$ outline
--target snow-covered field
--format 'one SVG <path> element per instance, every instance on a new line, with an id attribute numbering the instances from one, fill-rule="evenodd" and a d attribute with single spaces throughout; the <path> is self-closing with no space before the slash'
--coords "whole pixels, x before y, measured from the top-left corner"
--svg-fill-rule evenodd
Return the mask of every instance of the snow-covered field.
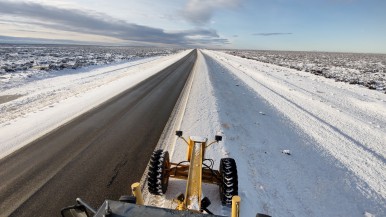
<path id="1" fill-rule="evenodd" d="M 207 149 L 206 158 L 214 158 L 217 170 L 220 158 L 227 157 L 235 158 L 238 166 L 239 182 L 239 193 L 242 199 L 241 216 L 255 216 L 256 212 L 279 216 L 386 216 L 386 163 L 385 158 L 386 96 L 382 93 L 357 86 L 331 80 L 304 72 L 233 56 L 221 52 L 205 51 L 199 56 L 194 77 L 189 93 L 188 100 L 181 100 L 181 105 L 165 134 L 173 135 L 173 131 L 177 129 L 184 130 L 185 135 L 201 135 L 212 139 L 217 132 L 223 133 L 224 141 Z M 166 196 L 150 196 L 145 192 L 148 204 L 173 208 L 177 205 L 171 201 L 177 194 L 184 191 L 184 181 L 171 180 Z M 159 147 L 170 151 L 173 163 L 185 160 L 186 145 L 174 137 L 165 136 L 165 141 L 159 143 Z M 220 206 L 218 188 L 210 185 L 205 185 L 203 194 L 213 201 L 209 209 L 216 214 L 229 215 L 229 209 Z"/>
<path id="2" fill-rule="evenodd" d="M 386 93 L 386 54 L 373 54 L 351 53 L 340 53 L 318 52 L 283 51 L 265 51 L 243 50 L 229 50 L 227 53 L 245 58 L 287 67 L 311 73 L 333 79 L 337 81 L 342 81 L 347 83 L 360 85 Z"/>
<path id="3" fill-rule="evenodd" d="M 180 49 L 168 48 L 138 47 L 118 47 L 96 46 L 62 45 L 24 45 L 0 44 L 0 73 L 1 91 L 5 88 L 9 88 L 19 84 L 33 80 L 57 76 L 58 71 L 63 70 L 67 73 L 68 69 L 79 69 L 89 66 L 102 65 L 125 62 L 143 58 L 163 55 L 167 55 L 178 52 Z"/>
<path id="4" fill-rule="evenodd" d="M 165 68 L 178 60 L 190 51 L 184 51 L 173 55 L 152 57 L 145 58 L 118 64 L 113 64 L 106 66 L 96 66 L 75 70 L 64 70 L 50 73 L 57 76 L 50 76 L 33 80 L 16 85 L 12 87 L 3 88 L 3 82 L 1 87 L 0 100 L 0 157 L 3 157 L 33 140 L 77 116 L 87 111 Z"/>
<path id="5" fill-rule="evenodd" d="M 186 145 L 174 136 L 174 131 L 181 128 L 185 135 L 207 136 L 211 141 L 217 133 L 223 134 L 223 141 L 208 148 L 206 158 L 215 159 L 214 169 L 218 169 L 220 158 L 231 157 L 237 161 L 239 180 L 239 193 L 242 199 L 241 216 L 255 216 L 256 212 L 279 216 L 366 216 L 386 217 L 386 111 L 386 95 L 381 92 L 325 78 L 308 73 L 214 51 L 205 50 L 199 53 L 193 74 L 173 114 L 158 146 L 169 151 L 173 162 L 178 162 L 185 159 Z M 162 57 L 147 58 L 122 64 L 77 70 L 19 85 L 1 92 L 0 96 L 10 101 L 0 104 L 0 155 L 4 156 L 29 141 L 95 106 L 176 61 L 190 51 Z M 171 179 L 169 183 L 169 189 L 165 196 L 151 197 L 145 192 L 146 204 L 175 208 L 171 199 L 184 190 L 184 181 Z M 213 204 L 207 208 L 216 214 L 229 215 L 230 210 L 220 205 L 218 187 L 205 184 L 203 193 Z"/>

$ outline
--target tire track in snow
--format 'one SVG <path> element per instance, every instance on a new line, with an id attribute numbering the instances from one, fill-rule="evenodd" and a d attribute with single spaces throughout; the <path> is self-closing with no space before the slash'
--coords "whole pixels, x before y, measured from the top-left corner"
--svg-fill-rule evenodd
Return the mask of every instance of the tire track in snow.
<path id="1" fill-rule="evenodd" d="M 386 206 L 386 187 L 385 154 L 384 143 L 385 133 L 380 131 L 375 130 L 357 123 L 345 115 L 340 114 L 337 118 L 330 118 L 337 115 L 332 113 L 325 115 L 318 112 L 318 105 L 324 105 L 320 102 L 314 107 L 301 101 L 301 97 L 306 98 L 301 93 L 295 94 L 289 91 L 285 86 L 281 86 L 277 84 L 278 81 L 273 80 L 268 77 L 253 69 L 246 69 L 244 64 L 244 68 L 238 67 L 242 61 L 248 62 L 248 61 L 218 52 L 208 52 L 206 53 L 216 59 L 224 66 L 231 69 L 233 73 L 284 114 L 288 117 L 302 129 L 310 135 L 317 141 L 317 145 L 332 156 L 341 162 L 354 174 L 365 182 L 363 183 L 357 183 L 359 189 L 364 194 L 370 197 L 378 198 Z M 339 125 L 339 127 L 344 127 L 337 130 L 338 127 L 328 123 L 335 120 L 347 122 L 345 126 Z M 376 148 L 371 148 L 370 144 L 377 143 Z M 252 64 L 260 64 L 257 61 Z M 297 103 L 305 103 L 301 105 Z M 346 131 L 344 134 L 342 130 Z"/>
<path id="2" fill-rule="evenodd" d="M 251 210 L 258 204 L 259 210 L 270 211 L 266 213 L 276 216 L 363 216 L 363 213 L 373 213 L 377 216 L 384 216 L 384 200 L 375 193 L 356 175 L 347 170 L 340 162 L 335 160 L 333 156 L 329 155 L 325 156 L 323 152 L 308 149 L 318 148 L 314 144 L 314 138 L 309 139 L 300 126 L 291 126 L 293 121 L 281 123 L 276 120 L 278 114 L 289 115 L 282 111 L 287 108 L 285 104 L 280 104 L 280 108 L 271 104 L 272 110 L 262 109 L 266 115 L 260 117 L 263 125 L 252 126 L 254 120 L 264 106 L 258 100 L 265 101 L 264 97 L 269 93 L 273 100 L 283 101 L 276 98 L 274 94 L 267 91 L 259 97 L 261 89 L 258 93 L 243 80 L 233 66 L 226 65 L 218 58 L 214 57 L 210 64 L 213 71 L 209 74 L 219 74 L 214 76 L 219 95 L 217 97 L 220 103 L 221 113 L 220 120 L 227 120 L 231 123 L 240 123 L 226 131 L 226 135 L 233 135 L 231 143 L 235 143 L 231 150 L 231 155 L 237 155 L 240 163 L 247 161 L 248 170 L 241 168 L 238 174 L 245 174 L 239 182 L 245 192 L 241 192 L 242 199 L 246 197 L 247 209 Z M 288 162 L 273 152 L 280 151 L 283 145 L 294 151 L 294 157 L 286 158 Z M 358 193 L 357 186 L 363 186 L 367 194 Z M 294 135 L 293 129 L 299 129 L 299 136 Z M 246 154 L 236 154 L 242 149 L 247 150 Z M 204 52 L 211 59 L 210 51 Z M 258 156 L 255 162 L 250 156 Z M 305 141 L 298 140 L 304 136 Z M 284 130 L 282 125 L 289 127 Z M 274 134 L 274 137 L 270 136 L 265 134 Z M 256 84 L 255 80 L 249 84 Z M 258 194 L 253 194 L 254 189 Z M 217 85 L 223 82 L 227 84 Z M 257 166 L 258 170 L 252 170 Z M 255 183 L 248 187 L 249 183 Z M 306 118 L 301 120 L 307 122 Z M 258 175 L 252 172 L 257 171 Z M 245 119 L 246 115 L 250 119 Z M 238 112 L 243 114 L 234 114 Z M 293 109 L 297 109 L 292 105 Z"/>
<path id="3" fill-rule="evenodd" d="M 179 162 L 186 159 L 186 144 L 181 141 L 177 141 L 177 137 L 174 134 L 175 130 L 183 130 L 186 137 L 195 135 L 207 137 L 210 141 L 221 129 L 217 115 L 216 101 L 211 84 L 209 79 L 208 70 L 205 60 L 201 52 L 198 50 L 197 60 L 193 69 L 192 73 L 176 106 L 163 133 L 156 149 L 162 148 L 170 152 L 172 162 Z M 147 187 L 146 178 L 147 172 L 146 170 L 141 180 L 143 188 L 145 204 L 173 209 L 178 205 L 172 201 L 177 194 L 185 191 L 185 187 L 186 181 L 174 179 L 170 179 L 168 189 L 165 195 L 161 196 L 150 195 L 147 191 Z M 208 209 L 216 214 L 226 215 L 230 214 L 229 209 L 222 207 L 220 202 L 218 186 L 209 184 L 203 184 L 203 194 L 211 200 L 212 204 Z M 214 159 L 215 163 L 214 169 L 217 169 L 220 160 L 219 156 L 225 157 L 227 154 L 220 144 L 215 144 L 206 149 L 206 158 Z"/>
<path id="4" fill-rule="evenodd" d="M 240 58 L 234 58 L 235 63 L 231 64 L 234 69 L 244 71 L 241 69 L 253 71 L 253 74 L 243 73 L 260 84 L 264 84 L 283 96 L 294 102 L 302 103 L 301 107 L 322 118 L 331 125 L 343 131 L 357 141 L 361 141 L 365 145 L 374 152 L 378 153 L 386 158 L 386 149 L 383 147 L 386 140 L 386 134 L 381 130 L 382 126 L 386 126 L 386 115 L 382 112 L 382 106 L 385 108 L 386 104 L 378 103 L 378 111 L 373 110 L 370 116 L 367 109 L 360 108 L 360 103 L 354 104 L 339 104 L 333 107 L 326 105 L 336 99 L 332 99 L 316 100 L 308 96 L 309 94 L 298 91 L 300 89 L 304 89 L 300 86 L 307 83 L 296 83 L 296 81 L 292 81 L 293 83 L 287 82 L 277 74 L 272 71 L 276 68 L 282 69 L 284 67 L 274 66 L 272 69 L 266 66 L 270 64 L 260 63 L 261 70 L 254 65 L 255 61 L 246 61 Z M 351 90 L 344 90 L 339 89 L 337 94 L 333 92 L 337 95 L 342 92 L 347 96 L 347 100 L 340 96 L 338 101 L 353 101 L 360 97 L 361 100 L 365 100 L 363 96 Z M 375 94 L 378 101 L 382 97 L 386 99 L 383 94 L 365 89 L 359 89 L 364 92 Z M 301 72 L 290 69 L 287 69 L 287 73 L 296 73 L 296 75 Z M 336 83 L 331 84 L 325 84 L 331 89 L 335 88 Z M 308 99 L 312 99 L 312 105 L 311 107 Z M 227 57 L 218 57 L 227 61 Z M 376 121 L 379 124 L 376 126 L 372 126 Z M 335 111 L 340 113 L 338 119 Z M 276 85 L 279 83 L 288 85 Z M 319 78 L 314 75 L 308 75 L 314 77 Z M 289 85 L 295 89 L 288 88 Z M 326 82 L 332 82 L 326 79 L 325 79 Z M 246 66 L 250 66 L 249 70 Z M 241 62 L 244 66 L 240 65 Z"/>

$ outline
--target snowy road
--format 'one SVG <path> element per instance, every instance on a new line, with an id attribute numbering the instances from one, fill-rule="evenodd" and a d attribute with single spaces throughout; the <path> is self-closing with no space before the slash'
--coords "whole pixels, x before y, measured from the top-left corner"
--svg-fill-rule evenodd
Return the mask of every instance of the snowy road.
<path id="1" fill-rule="evenodd" d="M 179 115 L 183 116 L 181 124 L 176 121 L 170 131 L 182 129 L 185 135 L 201 135 L 211 138 L 219 131 L 224 134 L 224 141 L 218 145 L 212 146 L 207 150 L 207 158 L 215 158 L 217 170 L 220 158 L 229 157 L 235 158 L 238 166 L 239 180 L 239 193 L 242 198 L 242 216 L 253 216 L 258 212 L 278 216 L 386 216 L 386 153 L 385 149 L 386 133 L 386 98 L 384 94 L 360 87 L 334 81 L 307 73 L 273 65 L 245 59 L 214 51 L 203 51 L 203 55 L 199 54 L 195 69 L 195 75 L 186 105 L 181 103 Z M 148 197 L 147 203 L 172 208 L 176 205 L 169 201 L 179 192 L 184 192 L 184 181 L 171 180 L 167 194 L 163 198 Z M 186 147 L 182 141 L 175 142 L 175 138 L 169 138 L 164 145 L 171 154 L 173 163 L 184 160 Z M 216 214 L 228 215 L 229 211 L 218 204 L 218 190 L 216 186 L 205 186 L 203 194 L 213 201 L 209 209 Z"/>
<path id="2" fill-rule="evenodd" d="M 193 72 L 178 105 L 173 112 L 157 146 L 169 150 L 173 163 L 185 160 L 186 145 L 174 136 L 174 131 L 181 129 L 185 135 L 207 136 L 210 140 L 219 132 L 223 134 L 225 140 L 208 148 L 206 158 L 215 159 L 214 169 L 218 169 L 220 159 L 226 157 L 236 158 L 239 177 L 239 193 L 242 199 L 241 216 L 254 216 L 258 212 L 272 215 L 302 217 L 317 216 L 386 217 L 386 94 L 321 77 L 308 73 L 237 57 L 220 52 L 203 50 L 198 55 Z M 0 131 L 0 156 L 4 156 L 40 135 L 99 104 L 110 97 L 141 81 L 181 58 L 185 53 L 152 60 L 145 60 L 134 67 L 132 62 L 122 69 L 105 68 L 56 77 L 9 89 L 1 94 L 14 97 L 12 101 L 1 104 Z M 146 203 L 153 205 L 176 208 L 172 201 L 176 194 L 185 191 L 185 181 L 170 180 L 167 194 L 162 197 L 150 197 L 145 191 Z M 203 194 L 213 202 L 209 209 L 216 214 L 229 215 L 229 209 L 220 206 L 218 186 L 204 185 Z M 42 205 L 30 200 L 29 206 Z M 127 171 L 138 166 L 131 164 Z M 126 189 L 113 190 L 126 193 Z M 69 184 L 55 180 L 61 185 Z M 132 184 L 124 180 L 124 185 Z M 13 190 L 8 187 L 10 196 Z M 28 184 L 26 180 L 19 185 Z M 98 180 L 103 176 L 95 175 Z"/>
<path id="3" fill-rule="evenodd" d="M 130 83 L 135 76 L 122 77 L 119 81 L 124 83 L 124 91 L 115 96 L 110 94 L 112 98 L 50 132 L 0 160 L 0 216 L 58 216 L 62 208 L 74 204 L 76 198 L 80 197 L 89 203 L 94 207 L 98 207 L 106 198 L 118 199 L 122 194 L 127 194 L 129 184 L 138 180 L 141 175 L 177 100 L 196 59 L 196 51 L 189 53 L 184 52 L 180 54 L 162 58 L 169 65 L 160 71 L 155 71 L 153 75 L 147 78 L 146 70 L 141 71 L 145 80 L 136 84 Z M 57 105 L 57 107 L 70 106 L 69 102 Z M 118 88 L 113 86 L 107 84 L 111 92 Z M 18 130 L 11 132 L 16 138 Z M 42 116 L 39 120 L 46 120 L 47 116 Z M 163 64 L 158 63 L 156 68 L 160 68 Z M 115 74 L 110 72 L 110 77 L 114 78 Z M 124 74 L 131 69 L 123 69 Z M 83 103 L 90 105 L 90 100 Z M 148 63 L 141 67 L 149 67 Z M 85 99 L 84 94 L 80 98 Z"/>

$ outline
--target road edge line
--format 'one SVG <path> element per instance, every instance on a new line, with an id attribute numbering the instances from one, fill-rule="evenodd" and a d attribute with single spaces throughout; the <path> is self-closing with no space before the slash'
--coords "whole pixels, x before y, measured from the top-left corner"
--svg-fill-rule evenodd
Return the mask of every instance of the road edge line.
<path id="1" fill-rule="evenodd" d="M 183 117 L 185 113 L 188 101 L 197 69 L 197 57 L 196 60 L 186 83 L 175 105 L 167 123 L 154 150 L 163 149 L 168 151 L 172 156 L 177 139 L 173 132 L 179 129 L 182 123 Z M 140 181 L 141 187 L 145 204 L 149 204 L 149 196 L 148 198 L 149 193 L 147 189 L 147 176 L 149 165 L 148 163 Z M 197 52 L 201 52 L 198 49 Z"/>

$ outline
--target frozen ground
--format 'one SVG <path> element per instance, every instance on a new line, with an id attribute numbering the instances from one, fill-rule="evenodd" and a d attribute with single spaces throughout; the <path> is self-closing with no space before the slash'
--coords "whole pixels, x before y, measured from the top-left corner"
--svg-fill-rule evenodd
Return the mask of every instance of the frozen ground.
<path id="1" fill-rule="evenodd" d="M 232 56 L 221 52 L 205 51 L 199 56 L 193 81 L 187 101 L 183 100 L 172 124 L 164 134 L 172 134 L 175 129 L 183 129 L 186 136 L 193 135 L 207 136 L 210 140 L 218 132 L 224 133 L 224 141 L 219 144 L 211 146 L 207 151 L 207 158 L 214 158 L 216 170 L 221 157 L 231 157 L 237 160 L 239 179 L 239 193 L 242 199 L 241 216 L 254 216 L 258 212 L 278 216 L 386 216 L 386 181 L 385 158 L 386 96 L 379 92 L 287 68 Z M 177 194 L 184 191 L 185 182 L 171 179 L 169 183 L 169 189 L 165 196 L 150 196 L 145 192 L 148 204 L 173 208 L 177 205 L 171 201 Z M 185 160 L 186 145 L 174 137 L 166 137 L 161 147 L 169 150 L 173 163 Z M 217 186 L 205 185 L 203 194 L 213 201 L 209 209 L 216 214 L 229 215 L 229 209 L 221 207 L 219 201 Z"/>
<path id="2" fill-rule="evenodd" d="M 264 51 L 242 50 L 229 50 L 227 53 L 249 59 L 253 59 L 258 61 L 287 67 L 334 79 L 334 80 L 346 82 L 352 84 L 357 84 L 386 93 L 386 54 L 373 54 L 351 53 L 339 53 L 317 52 L 306 52 L 284 51 Z"/>
<path id="3" fill-rule="evenodd" d="M 1 89 L 14 87 L 16 85 L 21 84 L 33 80 L 57 76 L 57 72 L 66 73 L 72 69 L 80 69 L 88 66 L 103 65 L 115 63 L 120 63 L 148 57 L 172 54 L 178 51 L 178 49 L 168 48 L 138 47 L 117 47 L 95 46 L 65 45 L 18 45 L 0 44 L 0 75 Z M 60 70 L 66 70 L 63 72 Z"/>
<path id="4" fill-rule="evenodd" d="M 173 136 L 173 131 L 181 128 L 186 136 L 192 135 L 207 136 L 211 141 L 216 133 L 223 133 L 224 141 L 208 148 L 206 157 L 215 159 L 214 169 L 218 168 L 220 158 L 231 157 L 236 159 L 239 177 L 239 193 L 242 198 L 241 216 L 254 216 L 257 212 L 269 214 L 273 216 L 359 216 L 374 216 L 381 217 L 386 216 L 386 162 L 385 158 L 386 124 L 386 95 L 380 92 L 314 75 L 309 73 L 238 57 L 220 52 L 206 50 L 199 54 L 194 74 L 187 86 L 187 90 L 165 131 L 159 146 L 170 151 L 172 161 L 184 160 L 186 145 Z M 33 81 L 2 91 L 1 95 L 7 102 L 0 104 L 0 152 L 2 157 L 44 133 L 113 96 L 176 61 L 189 51 L 172 55 L 141 60 L 107 67 L 90 68 L 86 70 Z M 174 208 L 171 200 L 179 192 L 184 192 L 184 181 L 170 180 L 167 194 L 162 197 L 145 197 L 148 204 Z M 204 194 L 213 202 L 209 209 L 216 214 L 228 215 L 230 210 L 219 205 L 218 187 L 210 185 L 204 185 Z"/>
<path id="5" fill-rule="evenodd" d="M 57 76 L 51 77 L 41 78 L 18 84 L 11 88 L 3 88 L 0 94 L 0 157 L 3 157 L 15 150 L 82 113 L 94 107 L 165 68 L 187 54 L 188 50 L 173 55 L 144 58 L 119 64 L 115 64 L 107 66 L 92 67 L 75 70 L 53 72 Z"/>

